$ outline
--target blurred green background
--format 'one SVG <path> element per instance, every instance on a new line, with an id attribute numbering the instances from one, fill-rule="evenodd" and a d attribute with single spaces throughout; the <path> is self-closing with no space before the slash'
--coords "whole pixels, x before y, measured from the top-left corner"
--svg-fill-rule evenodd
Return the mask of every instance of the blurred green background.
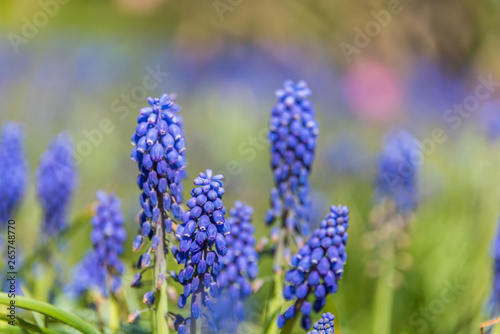
<path id="1" fill-rule="evenodd" d="M 492 1 L 297 1 L 229 0 L 213 1 L 119 0 L 59 1 L 3 0 L 0 4 L 0 121 L 13 120 L 24 123 L 32 183 L 17 218 L 22 233 L 18 235 L 18 251 L 27 258 L 34 249 L 41 213 L 34 194 L 35 171 L 40 155 L 54 136 L 65 129 L 71 134 L 81 158 L 78 168 L 80 182 L 71 215 L 73 220 L 84 219 L 98 189 L 115 192 L 123 201 L 130 244 L 136 231 L 135 217 L 139 209 L 135 164 L 129 160 L 130 140 L 139 108 L 146 105 L 144 97 L 176 92 L 185 122 L 189 176 L 184 189 L 198 172 L 210 168 L 226 177 L 226 207 L 239 198 L 256 209 L 254 220 L 259 238 L 270 234 L 263 221 L 272 182 L 266 133 L 270 110 L 275 102 L 273 93 L 285 79 L 306 80 L 311 87 L 321 131 L 312 180 L 316 224 L 327 212 L 330 204 L 346 204 L 351 210 L 347 266 L 337 295 L 330 296 L 328 306 L 335 305 L 336 331 L 343 334 L 373 333 L 375 278 L 370 266 L 370 251 L 366 244 L 377 155 L 382 135 L 395 127 L 409 130 L 422 142 L 432 137 L 433 128 L 442 128 L 447 139 L 426 154 L 419 179 L 421 202 L 410 227 L 410 244 L 401 266 L 406 268 L 395 281 L 391 333 L 479 333 L 479 324 L 489 318 L 486 312 L 492 278 L 491 242 L 495 233 L 500 209 L 498 121 L 500 113 L 498 86 L 473 111 L 462 117 L 456 129 L 447 117 L 450 109 L 474 95 L 481 78 L 500 79 L 499 1 Z M 64 252 L 65 266 L 62 275 L 69 281 L 71 265 L 79 261 L 89 245 L 90 223 L 71 238 L 69 248 Z M 93 321 L 92 313 L 60 296 L 53 303 Z M 129 266 L 123 282 L 131 280 L 137 255 L 127 251 L 123 258 Z M 130 312 L 135 309 L 141 294 L 126 288 Z M 267 294 L 265 288 L 255 296 L 255 311 L 261 311 Z M 443 290 L 453 286 L 454 298 L 443 298 Z M 155 81 L 143 81 L 153 71 L 161 72 Z M 99 130 L 103 119 L 112 124 L 107 132 Z M 260 270 L 263 276 L 270 274 L 270 261 Z M 260 333 L 259 323 L 245 327 Z M 147 319 L 134 328 L 148 328 Z"/>

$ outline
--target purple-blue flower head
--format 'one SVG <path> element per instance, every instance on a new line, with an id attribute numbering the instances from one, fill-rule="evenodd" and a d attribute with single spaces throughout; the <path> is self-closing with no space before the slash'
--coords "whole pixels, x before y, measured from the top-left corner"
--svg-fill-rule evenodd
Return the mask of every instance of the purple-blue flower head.
<path id="1" fill-rule="evenodd" d="M 220 297 L 216 300 L 217 309 L 217 325 L 221 331 L 231 333 L 236 333 L 238 328 L 238 323 L 244 320 L 245 316 L 243 301 L 252 294 L 251 282 L 258 276 L 258 254 L 255 249 L 255 239 L 254 234 L 255 228 L 252 223 L 253 208 L 239 201 L 236 201 L 234 207 L 230 209 L 230 217 L 227 219 L 230 227 L 230 233 L 226 236 L 228 252 L 225 256 L 220 257 L 221 265 L 221 271 L 218 277 L 218 281 L 220 292 Z"/>
<path id="2" fill-rule="evenodd" d="M 24 135 L 21 125 L 11 122 L 3 124 L 0 136 L 0 225 L 5 225 L 9 219 L 12 219 L 15 212 L 24 196 L 28 179 L 28 164 L 25 156 L 24 143 Z"/>
<path id="3" fill-rule="evenodd" d="M 378 158 L 378 171 L 376 181 L 376 187 L 375 196 L 378 201 L 391 200 L 396 204 L 397 212 L 404 214 L 414 211 L 418 204 L 418 191 L 417 182 L 420 162 L 419 157 L 418 141 L 409 133 L 401 131 L 388 134 L 384 139 L 384 146 Z"/>
<path id="4" fill-rule="evenodd" d="M 334 329 L 334 322 L 335 316 L 329 312 L 327 313 L 323 313 L 321 319 L 320 319 L 316 322 L 313 325 L 313 330 L 307 333 L 308 334 L 334 334 L 335 330 Z"/>
<path id="5" fill-rule="evenodd" d="M 212 324 L 212 318 L 215 314 L 214 301 L 211 299 L 219 297 L 219 289 L 217 281 L 221 268 L 220 257 L 228 254 L 228 242 L 226 237 L 230 232 L 230 226 L 225 217 L 226 211 L 221 197 L 225 191 L 223 187 L 223 175 L 214 175 L 210 169 L 204 173 L 200 173 L 193 183 L 198 187 L 192 188 L 191 197 L 186 203 L 188 210 L 182 214 L 182 224 L 178 226 L 175 234 L 180 243 L 179 247 L 172 247 L 172 251 L 179 264 L 184 264 L 184 268 L 179 273 L 178 280 L 184 287 L 184 292 L 179 296 L 178 307 L 183 308 L 190 297 L 191 301 L 191 319 L 197 319 L 206 318 Z M 204 310 L 209 309 L 209 314 Z M 210 328 L 215 328 L 211 324 Z"/>
<path id="6" fill-rule="evenodd" d="M 94 206 L 94 215 L 91 220 L 92 230 L 90 237 L 93 246 L 93 250 L 88 253 L 74 271 L 73 288 L 79 294 L 93 288 L 99 290 L 105 297 L 110 292 L 115 293 L 121 286 L 121 276 L 124 271 L 124 265 L 118 257 L 124 252 L 124 244 L 126 240 L 126 231 L 124 225 L 124 217 L 122 212 L 120 200 L 113 194 L 107 194 L 102 190 L 97 192 L 97 201 Z M 85 280 L 81 278 L 85 276 Z"/>
<path id="7" fill-rule="evenodd" d="M 180 206 L 183 200 L 181 179 L 185 177 L 185 144 L 182 129 L 182 117 L 178 114 L 180 107 L 165 93 L 161 98 L 148 98 L 149 107 L 142 108 L 138 117 L 136 129 L 132 136 L 132 143 L 134 147 L 131 154 L 131 159 L 137 163 L 140 172 L 137 179 L 137 185 L 141 191 L 140 202 L 142 209 L 139 215 L 140 230 L 133 243 L 133 250 L 137 251 L 150 239 L 151 245 L 141 257 L 139 261 L 139 268 L 148 268 L 151 263 L 151 251 L 156 252 L 160 245 L 163 250 L 165 239 L 164 233 L 172 233 L 172 221 L 169 217 L 169 213 L 180 221 L 182 214 Z"/>
<path id="8" fill-rule="evenodd" d="M 346 206 L 331 206 L 330 212 L 321 223 L 305 245 L 299 249 L 298 253 L 292 256 L 290 263 L 291 267 L 285 274 L 285 280 L 290 284 L 284 288 L 283 295 L 286 300 L 295 300 L 294 304 L 282 315 L 278 319 L 278 325 L 281 327 L 298 312 L 302 312 L 302 327 L 308 331 L 310 324 L 310 314 L 312 310 L 319 312 L 325 305 L 327 295 L 337 293 L 338 283 L 342 276 L 347 257 L 346 250 L 346 245 L 348 237 L 347 230 L 349 226 L 349 211 Z M 314 295 L 315 300 L 312 305 L 308 299 L 309 295 Z"/>
<path id="9" fill-rule="evenodd" d="M 73 155 L 74 151 L 72 140 L 64 134 L 61 134 L 51 142 L 48 150 L 42 156 L 37 171 L 37 195 L 43 210 L 42 231 L 43 236 L 50 237 L 55 235 L 67 226 L 69 208 L 76 186 L 77 179 L 76 162 Z"/>
<path id="10" fill-rule="evenodd" d="M 284 88 L 277 91 L 278 103 L 273 107 L 270 123 L 269 140 L 271 144 L 271 165 L 273 170 L 275 187 L 271 193 L 271 206 L 266 215 L 266 224 L 272 224 L 281 217 L 289 232 L 301 235 L 309 235 L 310 192 L 309 175 L 315 155 L 316 144 L 319 131 L 319 127 L 315 117 L 315 111 L 309 99 L 311 92 L 304 80 L 295 84 L 291 81 L 285 81 Z"/>

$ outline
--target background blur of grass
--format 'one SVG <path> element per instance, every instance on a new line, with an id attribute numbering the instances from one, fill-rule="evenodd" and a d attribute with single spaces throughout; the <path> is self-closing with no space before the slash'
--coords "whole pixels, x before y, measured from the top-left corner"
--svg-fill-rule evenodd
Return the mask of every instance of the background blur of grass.
<path id="1" fill-rule="evenodd" d="M 491 286 L 491 244 L 500 211 L 500 143 L 488 139 L 477 112 L 455 131 L 443 122 L 443 113 L 472 92 L 478 75 L 500 78 L 498 1 L 403 1 L 401 14 L 392 17 L 391 23 L 348 63 L 339 48 L 341 41 L 353 44 L 354 26 L 364 27 L 372 18 L 369 11 L 388 8 L 385 1 L 343 1 L 321 2 L 244 0 L 220 20 L 211 2 L 190 2 L 155 0 L 70 1 L 15 54 L 6 37 L 9 32 L 20 34 L 25 16 L 29 21 L 41 9 L 37 1 L 3 0 L 0 9 L 0 121 L 11 119 L 24 123 L 27 133 L 26 143 L 33 182 L 16 221 L 23 234 L 18 234 L 18 247 L 23 256 L 29 256 L 36 238 L 41 214 L 34 195 L 34 171 L 52 136 L 67 129 L 77 145 L 86 139 L 82 131 L 96 129 L 101 119 L 109 117 L 115 126 L 79 165 L 80 186 L 72 208 L 72 218 L 80 216 L 91 204 L 98 189 L 115 192 L 123 200 L 130 245 L 136 230 L 134 219 L 139 209 L 138 192 L 135 185 L 136 167 L 129 161 L 130 139 L 139 107 L 129 108 L 129 115 L 123 120 L 112 110 L 112 101 L 141 84 L 148 66 L 170 73 L 150 95 L 158 96 L 165 92 L 176 92 L 185 122 L 189 179 L 184 183 L 187 191 L 195 174 L 209 167 L 225 175 L 227 183 L 225 201 L 227 207 L 239 198 L 256 208 L 255 221 L 259 238 L 270 233 L 263 223 L 272 183 L 268 147 L 260 142 L 252 149 L 251 140 L 267 127 L 270 109 L 275 101 L 273 93 L 285 79 L 305 79 L 311 85 L 321 131 L 312 182 L 319 221 L 331 204 L 341 203 L 350 206 L 349 257 L 339 292 L 328 299 L 336 308 L 336 330 L 341 334 L 372 333 L 375 281 L 367 270 L 368 253 L 364 237 L 372 204 L 372 183 L 381 136 L 395 126 L 411 130 L 420 141 L 428 137 L 435 126 L 443 127 L 448 139 L 425 158 L 420 179 L 422 202 L 411 225 L 410 268 L 404 272 L 404 282 L 395 290 L 392 333 L 479 333 L 479 323 L 487 319 L 484 313 Z M 70 247 L 63 255 L 67 265 L 65 276 L 69 279 L 69 268 L 80 259 L 89 245 L 90 223 L 71 239 Z M 443 302 L 442 292 L 450 284 L 464 285 L 452 303 Z M 129 265 L 124 282 L 130 280 L 137 254 L 126 253 L 123 258 Z M 55 302 L 84 316 L 83 310 L 59 297 Z M 423 313 L 439 304 L 445 306 L 426 319 Z M 127 290 L 131 310 L 135 309 L 135 291 Z M 265 288 L 255 297 L 262 302 L 266 296 Z M 270 273 L 270 263 L 265 263 L 262 274 Z"/>

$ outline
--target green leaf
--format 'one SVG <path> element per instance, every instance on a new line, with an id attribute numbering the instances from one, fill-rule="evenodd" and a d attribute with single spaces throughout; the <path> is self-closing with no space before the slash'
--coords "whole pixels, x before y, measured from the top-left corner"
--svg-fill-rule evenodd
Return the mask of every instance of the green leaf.
<path id="1" fill-rule="evenodd" d="M 34 300 L 26 297 L 16 296 L 15 299 L 15 307 L 40 313 L 50 317 L 74 328 L 85 334 L 101 334 L 95 328 L 83 320 L 76 316 L 47 303 Z M 0 293 L 0 304 L 7 305 L 5 306 L 11 305 L 11 300 L 6 293 Z"/>
<path id="2" fill-rule="evenodd" d="M 16 325 L 33 333 L 50 334 L 57 334 L 57 333 L 51 330 L 44 328 L 38 326 L 28 322 L 18 317 L 16 317 L 15 322 Z M 13 321 L 10 318 L 3 314 L 0 314 L 0 321 L 9 322 Z"/>

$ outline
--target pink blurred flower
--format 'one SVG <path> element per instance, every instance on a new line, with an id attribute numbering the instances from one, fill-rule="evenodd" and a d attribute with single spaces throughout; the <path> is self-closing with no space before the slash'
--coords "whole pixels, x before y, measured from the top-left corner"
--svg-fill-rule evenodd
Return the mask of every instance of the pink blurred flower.
<path id="1" fill-rule="evenodd" d="M 372 60 L 363 60 L 357 62 L 349 69 L 345 79 L 345 97 L 348 105 L 360 118 L 382 122 L 387 122 L 397 117 L 400 114 L 403 97 L 402 87 L 399 78 L 393 69 L 380 62 Z"/>

